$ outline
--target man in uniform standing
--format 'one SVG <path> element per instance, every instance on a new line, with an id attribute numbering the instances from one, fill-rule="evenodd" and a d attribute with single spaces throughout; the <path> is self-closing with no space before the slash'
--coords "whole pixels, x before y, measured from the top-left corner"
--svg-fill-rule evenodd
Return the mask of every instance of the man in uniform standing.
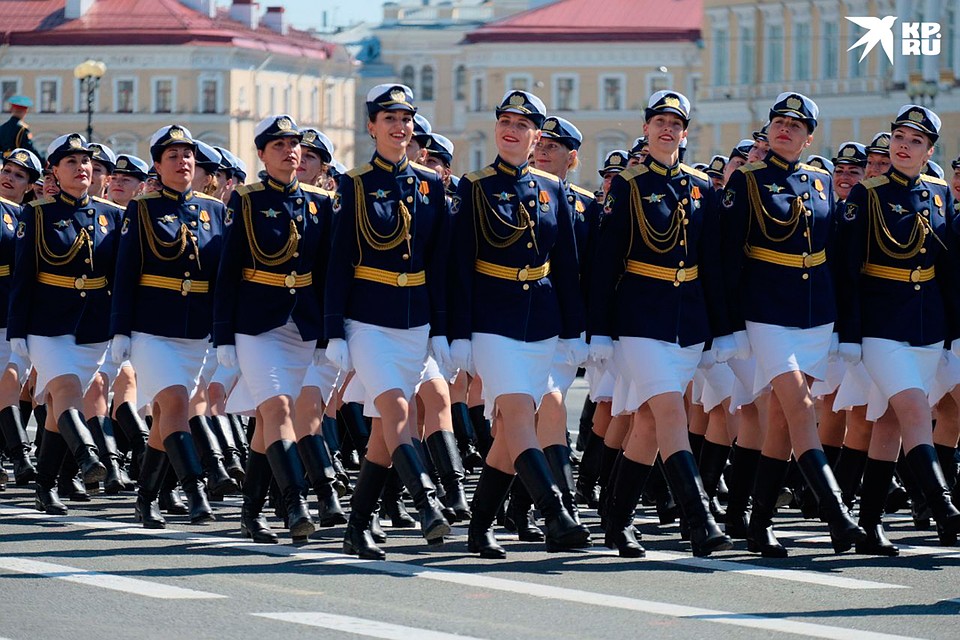
<path id="1" fill-rule="evenodd" d="M 32 135 L 27 124 L 23 120 L 29 108 L 33 106 L 32 100 L 25 96 L 16 95 L 9 99 L 11 118 L 0 126 L 0 152 L 5 158 L 14 148 L 24 148 L 43 160 L 43 156 L 34 148 L 32 141 Z"/>

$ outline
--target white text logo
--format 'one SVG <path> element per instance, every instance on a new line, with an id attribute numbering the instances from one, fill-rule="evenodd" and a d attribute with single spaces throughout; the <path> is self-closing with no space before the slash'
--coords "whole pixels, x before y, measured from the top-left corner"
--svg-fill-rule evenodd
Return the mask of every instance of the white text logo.
<path id="1" fill-rule="evenodd" d="M 882 18 L 868 17 L 847 17 L 846 19 L 868 31 L 846 51 L 850 51 L 862 46 L 863 50 L 858 61 L 862 62 L 865 57 L 879 43 L 891 64 L 894 62 L 894 24 L 897 20 L 897 16 L 886 16 Z M 941 27 L 939 23 L 927 22 L 902 22 L 900 32 L 900 54 L 904 56 L 938 56 L 941 51 Z"/>

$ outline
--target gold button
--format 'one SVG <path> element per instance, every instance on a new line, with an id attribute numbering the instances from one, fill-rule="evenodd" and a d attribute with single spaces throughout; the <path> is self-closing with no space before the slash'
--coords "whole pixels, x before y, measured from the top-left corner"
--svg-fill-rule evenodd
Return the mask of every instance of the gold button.
<path id="1" fill-rule="evenodd" d="M 74 284 L 75 288 L 79 290 L 81 290 L 85 288 L 85 276 L 78 278 L 75 279 Z"/>
<path id="2" fill-rule="evenodd" d="M 530 286 L 530 285 L 525 283 L 522 288 L 526 291 L 527 290 L 529 290 Z"/>
<path id="3" fill-rule="evenodd" d="M 680 282 L 679 280 L 675 280 L 673 283 L 674 288 L 675 287 L 679 287 L 680 286 Z"/>
<path id="4" fill-rule="evenodd" d="M 529 182 L 529 186 L 531 187 L 535 187 L 536 186 L 536 182 L 532 180 Z"/>
<path id="5" fill-rule="evenodd" d="M 87 264 L 91 263 L 89 258 L 85 258 L 87 259 L 84 259 L 84 263 Z"/>
<path id="6" fill-rule="evenodd" d="M 915 283 L 920 282 L 921 272 L 919 267 L 910 272 L 910 281 Z"/>
<path id="7" fill-rule="evenodd" d="M 414 178 L 412 177 L 408 177 L 407 179 L 407 183 L 409 184 L 413 184 L 414 180 Z"/>
<path id="8" fill-rule="evenodd" d="M 197 221 L 191 221 L 191 226 L 196 227 L 197 225 Z"/>
<path id="9" fill-rule="evenodd" d="M 809 278 L 809 274 L 807 273 L 803 273 L 801 277 L 802 277 L 802 279 L 806 280 Z"/>
<path id="10" fill-rule="evenodd" d="M 189 271 L 185 271 L 184 273 L 184 277 L 187 278 L 189 278 L 191 274 L 190 273 Z"/>
<path id="11" fill-rule="evenodd" d="M 184 296 L 191 291 L 192 287 L 192 281 L 188 279 L 184 279 L 181 284 L 181 291 Z"/>
<path id="12" fill-rule="evenodd" d="M 801 175 L 800 178 L 801 181 L 806 182 L 808 178 L 807 175 Z"/>
<path id="13" fill-rule="evenodd" d="M 532 242 L 528 242 L 526 246 L 527 246 L 528 249 L 533 248 L 533 244 Z"/>
<path id="14" fill-rule="evenodd" d="M 569 195 L 568 197 L 568 201 L 571 203 L 574 203 L 575 199 L 573 195 Z"/>
<path id="15" fill-rule="evenodd" d="M 197 206 L 192 204 L 188 206 L 191 211 L 196 210 Z"/>
<path id="16" fill-rule="evenodd" d="M 685 266 L 685 262 L 681 260 L 678 264 L 679 267 L 683 267 Z"/>
<path id="17" fill-rule="evenodd" d="M 926 253 L 926 251 L 927 251 L 925 247 L 921 247 L 919 251 L 922 254 Z"/>
<path id="18" fill-rule="evenodd" d="M 413 198 L 412 196 L 408 196 L 406 199 L 406 200 L 408 203 L 412 203 L 413 202 Z"/>
<path id="19" fill-rule="evenodd" d="M 685 281 L 687 277 L 686 270 L 681 268 L 676 271 L 675 278 L 675 284 L 681 283 Z"/>
<path id="20" fill-rule="evenodd" d="M 680 183 L 683 187 L 684 186 L 687 184 L 687 180 L 685 179 L 681 179 Z"/>
<path id="21" fill-rule="evenodd" d="M 804 192 L 802 198 L 805 200 L 809 199 L 809 193 Z"/>
<path id="22" fill-rule="evenodd" d="M 689 199 L 685 198 L 683 199 L 682 199 L 681 203 L 684 205 L 688 204 L 688 200 Z"/>
<path id="23" fill-rule="evenodd" d="M 297 273 L 293 272 L 284 277 L 284 286 L 291 288 L 295 287 L 296 283 L 296 274 Z"/>
<path id="24" fill-rule="evenodd" d="M 536 206 L 536 202 L 532 200 L 528 202 L 530 207 L 534 207 Z"/>
<path id="25" fill-rule="evenodd" d="M 291 288 L 290 290 L 289 288 L 289 293 L 292 294 L 296 294 L 296 289 Z"/>
<path id="26" fill-rule="evenodd" d="M 299 252 L 294 252 L 293 255 L 294 258 L 299 257 Z"/>
<path id="27" fill-rule="evenodd" d="M 689 224 L 689 219 L 684 218 L 683 221 L 682 221 L 685 226 Z"/>
<path id="28" fill-rule="evenodd" d="M 813 256 L 804 254 L 803 261 L 803 268 L 810 268 L 815 265 L 813 264 L 814 260 L 813 261 Z"/>
<path id="29" fill-rule="evenodd" d="M 918 291 L 921 290 L 921 286 L 918 284 L 917 283 L 914 287 L 914 289 Z"/>
<path id="30" fill-rule="evenodd" d="M 89 209 L 85 211 L 88 216 L 93 216 L 94 214 L 94 210 L 92 209 Z"/>
<path id="31" fill-rule="evenodd" d="M 405 260 L 409 260 L 410 257 L 408 253 L 407 255 L 406 253 L 402 255 L 402 259 Z"/>
<path id="32" fill-rule="evenodd" d="M 94 226 L 93 225 L 89 225 L 88 228 L 88 230 L 92 231 L 94 230 Z"/>
<path id="33" fill-rule="evenodd" d="M 188 257 L 190 260 L 194 260 L 196 259 L 196 255 L 194 254 L 189 254 Z"/>
<path id="34" fill-rule="evenodd" d="M 302 198 L 297 198 L 296 200 L 296 204 L 298 204 L 298 205 L 302 203 Z"/>
<path id="35" fill-rule="evenodd" d="M 86 297 L 86 293 L 85 291 L 81 291 L 79 295 L 81 296 L 79 297 Z"/>
<path id="36" fill-rule="evenodd" d="M 684 246 L 685 245 L 685 241 L 684 240 L 680 240 L 679 244 L 680 246 Z"/>
<path id="37" fill-rule="evenodd" d="M 407 286 L 408 280 L 408 273 L 400 273 L 397 277 L 397 282 L 398 286 L 403 287 Z"/>
<path id="38" fill-rule="evenodd" d="M 922 197 L 926 197 L 928 196 L 928 192 L 926 191 L 922 191 L 921 194 Z"/>
<path id="39" fill-rule="evenodd" d="M 299 222 L 300 222 L 303 220 L 303 216 L 301 215 L 297 215 L 296 217 L 296 221 Z"/>
<path id="40" fill-rule="evenodd" d="M 522 282 L 523 281 L 527 280 L 528 275 L 528 268 L 524 268 L 519 270 L 517 276 L 517 280 Z"/>

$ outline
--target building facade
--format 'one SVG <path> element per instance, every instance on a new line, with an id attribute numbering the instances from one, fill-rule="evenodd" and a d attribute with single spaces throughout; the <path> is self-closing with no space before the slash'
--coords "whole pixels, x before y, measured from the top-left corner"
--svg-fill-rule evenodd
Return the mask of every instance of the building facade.
<path id="1" fill-rule="evenodd" d="M 337 157 L 350 167 L 354 160 L 355 62 L 342 47 L 291 29 L 283 21 L 283 9 L 270 7 L 262 15 L 254 2 L 237 0 L 227 9 L 217 9 L 213 0 L 12 0 L 0 3 L 0 20 L 7 26 L 0 54 L 0 88 L 4 102 L 11 95 L 26 94 L 36 103 L 27 118 L 40 151 L 59 134 L 87 129 L 87 98 L 80 81 L 73 77 L 73 67 L 90 57 L 104 62 L 107 68 L 93 99 L 93 137 L 119 152 L 149 158 L 149 137 L 164 124 L 181 123 L 204 142 L 233 150 L 254 174 L 258 166 L 253 140 L 254 125 L 264 116 L 280 112 L 290 113 L 301 126 L 314 126 L 326 132 L 337 146 Z"/>

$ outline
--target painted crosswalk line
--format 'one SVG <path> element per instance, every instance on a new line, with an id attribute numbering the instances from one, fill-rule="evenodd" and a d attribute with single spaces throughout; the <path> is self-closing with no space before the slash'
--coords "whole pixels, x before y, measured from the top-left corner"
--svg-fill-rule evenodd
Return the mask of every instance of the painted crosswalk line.
<path id="1" fill-rule="evenodd" d="M 318 627 L 363 636 L 388 640 L 407 640 L 413 638 L 420 640 L 480 640 L 473 637 L 434 631 L 425 629 L 387 623 L 375 620 L 318 612 L 288 612 L 286 613 L 257 613 L 251 614 L 258 617 Z"/>

